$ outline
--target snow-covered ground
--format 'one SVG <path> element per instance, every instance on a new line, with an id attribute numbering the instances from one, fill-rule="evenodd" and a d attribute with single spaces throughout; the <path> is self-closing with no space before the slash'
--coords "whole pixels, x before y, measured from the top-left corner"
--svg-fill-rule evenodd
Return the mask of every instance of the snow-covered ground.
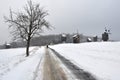
<path id="1" fill-rule="evenodd" d="M 90 43 L 71 44 L 62 44 L 51 46 L 50 47 L 54 49 L 58 52 L 65 57 L 70 60 L 81 68 L 91 73 L 99 79 L 102 80 L 120 80 L 120 42 L 92 42 Z"/>
<path id="2" fill-rule="evenodd" d="M 43 48 L 35 47 L 31 47 L 30 50 L 31 52 L 29 57 L 25 57 L 25 48 L 8 49 L 0 50 L 0 80 L 35 80 L 35 79 L 37 76 L 37 71 L 39 70 L 36 70 L 40 68 L 38 68 L 41 58 L 42 60 L 42 56 L 44 52 L 42 51 L 44 51 Z"/>
<path id="3" fill-rule="evenodd" d="M 91 73 L 100 80 L 120 80 L 120 42 L 92 42 L 90 43 L 69 44 L 65 44 L 51 45 L 50 47 L 54 49 L 62 55 L 73 62 L 73 63 L 77 65 L 81 68 Z M 25 57 L 25 48 L 7 49 L 0 50 L 0 80 L 41 80 L 42 78 L 42 72 L 41 68 L 42 64 L 42 61 L 44 58 L 45 49 L 42 47 L 31 47 L 30 50 L 31 52 L 29 57 Z"/>

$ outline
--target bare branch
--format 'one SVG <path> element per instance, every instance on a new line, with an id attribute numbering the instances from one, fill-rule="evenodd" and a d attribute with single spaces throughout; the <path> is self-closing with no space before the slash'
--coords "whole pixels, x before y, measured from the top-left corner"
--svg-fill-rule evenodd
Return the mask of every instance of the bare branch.
<path id="1" fill-rule="evenodd" d="M 17 38 L 25 39 L 27 42 L 27 52 L 25 53 L 28 53 L 28 51 L 30 43 L 31 38 L 32 38 L 37 35 L 40 35 L 41 32 L 43 32 L 43 27 L 45 27 L 49 29 L 51 26 L 48 21 L 47 22 L 45 18 L 48 14 L 47 10 L 46 12 L 43 8 L 41 8 L 39 4 L 32 4 L 34 3 L 30 0 L 31 1 L 27 1 L 29 2 L 25 5 L 23 13 L 22 11 L 20 12 L 13 12 L 10 8 L 10 13 L 9 17 L 4 16 L 5 21 L 6 20 L 5 22 L 9 23 L 9 27 L 13 29 L 12 35 L 13 33 L 14 38 L 19 39 Z"/>

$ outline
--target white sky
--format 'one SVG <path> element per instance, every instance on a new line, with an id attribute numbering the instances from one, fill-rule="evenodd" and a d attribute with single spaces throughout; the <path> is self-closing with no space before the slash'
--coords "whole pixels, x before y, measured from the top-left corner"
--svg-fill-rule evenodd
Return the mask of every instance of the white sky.
<path id="1" fill-rule="evenodd" d="M 102 32 L 103 32 L 105 27 L 108 27 L 106 28 L 111 29 L 112 34 L 111 35 L 111 39 L 116 40 L 120 40 L 119 32 L 120 28 L 120 0 L 33 0 L 33 2 L 38 2 L 48 11 L 50 15 L 47 17 L 49 21 L 49 22 L 56 28 L 51 31 L 46 31 L 45 34 L 62 33 L 73 33 L 77 32 L 78 29 L 79 33 L 82 33 L 86 35 L 96 35 L 101 36 Z M 10 40 L 11 37 L 8 29 L 8 25 L 4 22 L 4 18 L 3 17 L 4 15 L 8 16 L 9 14 L 9 10 L 10 6 L 13 10 L 13 11 L 17 11 L 22 10 L 24 5 L 26 4 L 27 0 L 2 0 L 0 3 L 0 24 L 0 44 Z"/>

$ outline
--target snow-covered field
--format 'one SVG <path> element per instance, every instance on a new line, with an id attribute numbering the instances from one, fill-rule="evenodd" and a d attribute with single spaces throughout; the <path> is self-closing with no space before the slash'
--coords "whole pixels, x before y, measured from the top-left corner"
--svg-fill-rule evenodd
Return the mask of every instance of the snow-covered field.
<path id="1" fill-rule="evenodd" d="M 120 80 L 120 42 L 92 42 L 90 43 L 69 44 L 65 44 L 51 45 L 50 47 L 54 49 L 62 55 L 73 62 L 73 63 L 77 65 L 81 68 L 91 73 L 100 80 Z M 25 48 L 7 49 L 0 50 L 0 80 L 41 80 L 42 78 L 41 65 L 42 67 L 42 61 L 44 57 L 45 49 L 42 47 L 31 47 L 30 50 L 31 52 L 29 57 L 25 57 Z"/>
<path id="2" fill-rule="evenodd" d="M 43 48 L 35 47 L 31 47 L 30 50 L 31 52 L 29 57 L 25 57 L 25 48 L 8 49 L 0 50 L 0 80 L 33 80 L 37 77 L 34 76 L 37 76 L 37 72 L 36 72 L 38 68 L 39 63 L 42 58 L 43 52 L 44 54 L 43 50 L 44 52 Z"/>
<path id="3" fill-rule="evenodd" d="M 62 44 L 51 46 L 50 47 L 54 49 L 62 55 L 66 57 L 66 58 L 70 60 L 81 68 L 86 70 L 87 71 L 91 73 L 99 79 L 102 80 L 120 80 L 120 42 L 91 42 L 93 43 L 88 43 L 72 44 Z"/>

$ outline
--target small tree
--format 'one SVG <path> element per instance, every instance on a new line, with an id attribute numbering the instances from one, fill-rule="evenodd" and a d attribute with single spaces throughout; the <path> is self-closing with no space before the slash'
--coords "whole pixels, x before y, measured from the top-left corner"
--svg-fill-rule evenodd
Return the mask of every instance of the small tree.
<path id="1" fill-rule="evenodd" d="M 25 11 L 17 12 L 17 13 L 12 11 L 10 8 L 10 15 L 9 17 L 5 17 L 6 23 L 7 21 L 10 25 L 8 26 L 11 28 L 13 28 L 12 33 L 14 37 L 14 39 L 18 39 L 20 38 L 24 39 L 27 43 L 26 44 L 26 56 L 29 56 L 29 52 L 30 40 L 36 35 L 38 35 L 42 32 L 43 28 L 43 27 L 50 28 L 50 26 L 49 22 L 47 22 L 45 18 L 48 14 L 48 12 L 43 10 L 43 8 L 41 8 L 39 4 L 33 4 L 33 3 L 31 0 L 25 5 L 24 10 Z"/>

